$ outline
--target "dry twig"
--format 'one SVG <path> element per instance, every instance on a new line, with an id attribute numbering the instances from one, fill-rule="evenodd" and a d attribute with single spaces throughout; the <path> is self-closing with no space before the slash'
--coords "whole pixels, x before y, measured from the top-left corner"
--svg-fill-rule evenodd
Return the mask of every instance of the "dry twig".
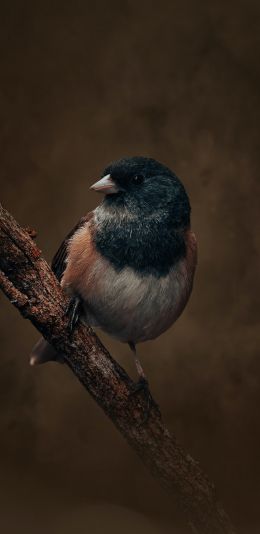
<path id="1" fill-rule="evenodd" d="M 59 284 L 45 260 L 41 257 L 41 253 L 27 231 L 22 229 L 8 212 L 0 206 L 0 286 L 3 291 L 24 317 L 30 320 L 46 339 L 60 352 L 64 354 L 69 367 L 112 421 L 154 476 L 179 501 L 192 532 L 199 534 L 235 534 L 234 530 L 220 503 L 216 499 L 214 488 L 195 461 L 183 450 L 166 428 L 162 420 L 160 412 L 156 404 L 152 405 L 148 421 L 142 423 L 146 407 L 145 399 L 141 395 L 131 395 L 133 383 L 129 376 L 111 356 L 90 328 L 80 325 L 71 338 L 68 331 L 68 320 L 64 313 L 67 302 Z"/>

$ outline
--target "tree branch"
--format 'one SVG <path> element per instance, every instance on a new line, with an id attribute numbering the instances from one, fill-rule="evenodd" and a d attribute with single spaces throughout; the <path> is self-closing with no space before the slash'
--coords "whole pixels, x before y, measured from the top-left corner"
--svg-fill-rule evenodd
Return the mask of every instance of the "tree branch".
<path id="1" fill-rule="evenodd" d="M 65 356 L 66 363 L 132 447 L 153 475 L 179 501 L 192 532 L 198 534 L 235 534 L 234 530 L 220 503 L 216 499 L 214 487 L 203 473 L 198 465 L 180 446 L 164 425 L 159 409 L 154 402 L 148 420 L 144 422 L 146 403 L 142 395 L 131 395 L 133 382 L 123 369 L 111 356 L 91 329 L 81 324 L 70 337 L 68 327 L 68 320 L 64 312 L 67 304 L 67 299 L 46 261 L 41 256 L 41 252 L 31 238 L 27 230 L 21 228 L 10 214 L 0 206 L 0 287 L 9 299 L 25 318 L 29 319 L 47 340 L 60 352 Z"/>

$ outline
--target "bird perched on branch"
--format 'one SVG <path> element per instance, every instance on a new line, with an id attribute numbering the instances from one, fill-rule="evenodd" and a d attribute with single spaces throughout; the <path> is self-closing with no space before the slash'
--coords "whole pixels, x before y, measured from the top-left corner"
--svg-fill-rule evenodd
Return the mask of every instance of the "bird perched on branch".
<path id="1" fill-rule="evenodd" d="M 173 171 L 155 160 L 143 157 L 134 157 L 116 161 L 105 169 L 100 180 L 90 188 L 105 195 L 103 200 L 94 211 L 83 217 L 62 243 L 52 262 L 52 268 L 65 291 L 71 298 L 67 313 L 69 314 L 69 328 L 73 331 L 79 319 L 94 327 L 99 327 L 122 342 L 128 343 L 134 354 L 139 379 L 137 390 L 147 386 L 147 381 L 135 349 L 137 343 L 156 338 L 170 327 L 182 313 L 191 293 L 197 258 L 196 238 L 190 227 L 190 203 L 184 187 Z M 63 356 L 58 354 L 42 337 L 31 353 L 31 364 L 43 363 L 49 360 L 61 360 Z"/>

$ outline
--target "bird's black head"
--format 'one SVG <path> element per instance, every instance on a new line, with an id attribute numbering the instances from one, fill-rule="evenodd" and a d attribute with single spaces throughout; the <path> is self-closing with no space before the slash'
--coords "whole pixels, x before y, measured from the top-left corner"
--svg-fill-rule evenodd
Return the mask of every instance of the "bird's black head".
<path id="1" fill-rule="evenodd" d="M 176 175 L 167 167 L 153 159 L 144 157 L 133 157 L 119 160 L 112 163 L 104 170 L 101 180 L 92 186 L 93 189 L 100 191 L 106 194 L 104 204 L 116 207 L 124 206 L 132 213 L 138 213 L 144 216 L 152 216 L 163 212 L 170 217 L 175 228 L 185 228 L 189 226 L 190 220 L 190 204 L 187 194 L 183 185 Z"/>

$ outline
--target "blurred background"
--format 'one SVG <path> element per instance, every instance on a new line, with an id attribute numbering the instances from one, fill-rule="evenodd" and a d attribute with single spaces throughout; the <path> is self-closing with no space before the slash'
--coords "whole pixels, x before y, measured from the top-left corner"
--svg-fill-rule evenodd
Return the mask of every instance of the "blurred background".
<path id="1" fill-rule="evenodd" d="M 141 346 L 139 352 L 154 395 L 161 407 L 166 423 L 186 449 L 195 457 L 216 485 L 218 494 L 241 534 L 257 534 L 260 530 L 260 440 L 259 417 L 260 394 L 259 321 L 259 189 L 259 109 L 260 63 L 259 2 L 251 0 L 205 1 L 180 0 L 164 1 L 57 1 L 0 2 L 0 162 L 1 202 L 22 224 L 34 227 L 38 233 L 37 242 L 49 261 L 63 237 L 80 216 L 96 206 L 100 199 L 89 187 L 110 161 L 124 156 L 143 155 L 154 157 L 174 169 L 183 181 L 189 193 L 192 206 L 192 223 L 199 242 L 199 264 L 192 298 L 182 317 L 172 329 L 155 341 Z M 23 319 L 1 293 L 0 344 L 0 530 L 5 534 L 28 533 L 121 533 L 186 534 L 174 499 L 163 492 L 67 368 L 53 363 L 33 369 L 28 366 L 28 353 L 39 336 L 30 323 Z M 134 376 L 132 360 L 127 347 L 102 335 L 103 340 L 116 359 Z"/>

